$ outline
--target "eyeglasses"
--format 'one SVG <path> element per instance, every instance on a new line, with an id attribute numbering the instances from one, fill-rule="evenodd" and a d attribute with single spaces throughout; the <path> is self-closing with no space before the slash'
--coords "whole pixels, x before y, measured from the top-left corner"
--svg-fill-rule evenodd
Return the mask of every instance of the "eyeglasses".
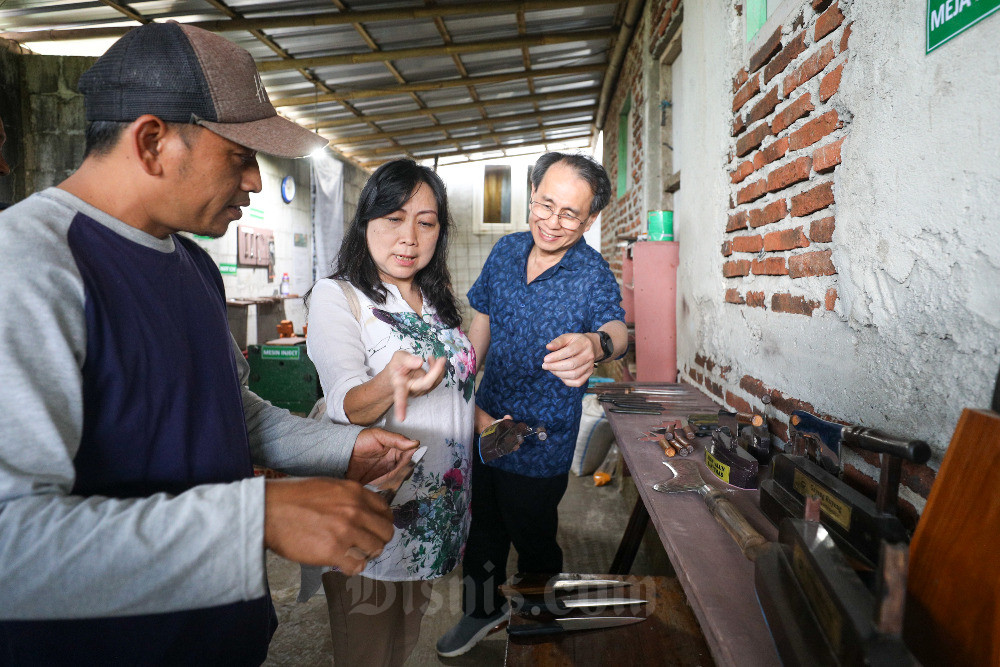
<path id="1" fill-rule="evenodd" d="M 584 221 L 579 218 L 571 215 L 561 213 L 557 214 L 551 207 L 543 203 L 530 200 L 530 209 L 533 214 L 541 220 L 547 220 L 555 214 L 561 227 L 570 231 L 578 229 Z"/>

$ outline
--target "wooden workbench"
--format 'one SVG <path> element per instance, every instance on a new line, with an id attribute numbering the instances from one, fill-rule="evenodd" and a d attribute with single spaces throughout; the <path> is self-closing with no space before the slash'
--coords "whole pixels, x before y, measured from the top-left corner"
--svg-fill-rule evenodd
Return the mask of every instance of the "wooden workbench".
<path id="1" fill-rule="evenodd" d="M 633 515 L 632 523 L 641 523 L 643 507 L 651 519 L 704 634 L 713 658 L 718 665 L 776 665 L 780 663 L 755 594 L 753 563 L 744 557 L 736 543 L 710 513 L 702 498 L 696 493 L 665 494 L 652 489 L 654 483 L 670 478 L 673 474 L 661 463 L 666 459 L 657 443 L 637 440 L 642 434 L 671 417 L 686 416 L 690 413 L 715 411 L 719 408 L 694 389 L 684 385 L 669 385 L 687 390 L 683 408 L 671 408 L 668 402 L 662 416 L 608 413 L 608 417 L 620 450 L 638 489 L 641 505 Z M 742 512 L 752 526 L 770 540 L 777 540 L 777 530 L 759 510 L 759 492 L 741 490 L 723 483 L 705 468 L 704 447 L 709 438 L 697 438 L 694 452 L 687 458 L 698 463 L 704 480 L 711 485 L 726 489 L 730 498 Z M 622 551 L 629 552 L 629 544 L 641 531 L 632 525 L 632 536 L 627 529 Z M 631 559 L 626 556 L 624 570 L 631 566 Z M 689 406 L 706 400 L 704 408 Z"/>

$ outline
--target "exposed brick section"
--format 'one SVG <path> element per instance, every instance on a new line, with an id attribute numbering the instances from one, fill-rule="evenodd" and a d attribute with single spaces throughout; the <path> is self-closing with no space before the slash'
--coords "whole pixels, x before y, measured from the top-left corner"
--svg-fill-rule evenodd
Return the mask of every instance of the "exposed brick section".
<path id="1" fill-rule="evenodd" d="M 754 155 L 753 160 L 753 166 L 755 170 L 760 168 L 784 156 L 789 145 L 789 141 L 787 137 L 782 137 L 769 144 Z"/>
<path id="2" fill-rule="evenodd" d="M 778 419 L 770 418 L 766 421 L 771 434 L 776 436 L 781 440 L 788 443 L 789 437 L 787 425 Z"/>
<path id="3" fill-rule="evenodd" d="M 788 212 L 786 200 L 780 199 L 760 209 L 752 210 L 748 212 L 748 218 L 749 226 L 754 228 L 773 223 L 784 218 Z"/>
<path id="4" fill-rule="evenodd" d="M 747 117 L 746 123 L 751 124 L 763 119 L 772 113 L 779 101 L 778 92 L 779 86 L 776 85 L 759 101 L 753 106 Z"/>
<path id="5" fill-rule="evenodd" d="M 734 260 L 732 261 L 728 261 L 723 264 L 723 273 L 725 278 L 740 277 L 749 275 L 750 269 L 750 260 Z"/>
<path id="6" fill-rule="evenodd" d="M 723 256 L 727 257 L 731 256 L 733 252 L 732 245 L 731 241 L 727 240 L 722 243 L 721 251 Z"/>
<path id="7" fill-rule="evenodd" d="M 750 236 L 740 236 L 732 239 L 732 249 L 734 252 L 749 253 L 758 253 L 764 246 L 764 242 L 760 235 L 754 235 Z"/>
<path id="8" fill-rule="evenodd" d="M 830 288 L 826 291 L 825 300 L 825 307 L 827 311 L 833 311 L 835 307 L 838 296 L 837 288 Z"/>
<path id="9" fill-rule="evenodd" d="M 743 398 L 729 391 L 725 391 L 725 399 L 726 403 L 732 410 L 747 413 L 752 413 L 753 409 L 749 402 Z"/>
<path id="10" fill-rule="evenodd" d="M 781 47 L 781 38 L 782 28 L 780 25 L 766 42 L 751 57 L 749 63 L 749 71 L 754 73 L 780 51 Z"/>
<path id="11" fill-rule="evenodd" d="M 815 53 L 811 56 L 797 69 L 791 74 L 785 77 L 783 83 L 783 88 L 784 96 L 788 97 L 793 90 L 800 85 L 809 80 L 824 69 L 835 56 L 833 48 L 830 44 L 826 44 L 819 52 Z"/>
<path id="12" fill-rule="evenodd" d="M 742 116 L 743 115 L 737 115 L 733 122 L 731 136 L 735 137 L 742 133 L 746 128 L 746 124 Z"/>
<path id="13" fill-rule="evenodd" d="M 785 46 L 768 64 L 764 70 L 764 82 L 766 83 L 779 74 L 805 50 L 805 33 L 801 32 L 792 39 Z"/>
<path id="14" fill-rule="evenodd" d="M 696 383 L 700 385 L 702 381 L 702 375 L 700 372 L 693 369 L 689 369 L 689 375 Z"/>
<path id="15" fill-rule="evenodd" d="M 724 398 L 723 397 L 723 390 L 721 385 L 711 380 L 707 377 L 705 377 L 703 384 L 710 392 L 720 399 Z"/>
<path id="16" fill-rule="evenodd" d="M 809 246 L 809 241 L 803 233 L 802 226 L 791 229 L 771 232 L 765 235 L 763 239 L 763 249 L 769 252 L 790 250 Z M 790 268 L 790 260 L 789 261 L 789 270 Z"/>
<path id="17" fill-rule="evenodd" d="M 820 305 L 817 301 L 807 300 L 801 296 L 793 296 L 787 293 L 772 295 L 771 308 L 774 312 L 779 312 L 811 316 L 812 312 Z"/>
<path id="18" fill-rule="evenodd" d="M 822 12 L 829 4 L 831 0 L 812 0 L 812 8 L 817 12 Z"/>
<path id="19" fill-rule="evenodd" d="M 730 176 L 733 184 L 739 183 L 752 173 L 755 169 L 753 162 L 749 160 L 738 165 L 737 169 L 732 172 Z"/>
<path id="20" fill-rule="evenodd" d="M 760 399 L 766 396 L 770 396 L 770 390 L 759 380 L 748 375 L 745 375 L 740 381 L 739 386 L 746 392 Z"/>
<path id="21" fill-rule="evenodd" d="M 745 68 L 741 68 L 733 79 L 733 85 L 732 90 L 735 95 L 738 90 L 748 79 L 748 73 Z"/>
<path id="22" fill-rule="evenodd" d="M 783 189 L 796 183 L 808 180 L 811 170 L 811 158 L 807 157 L 802 157 L 773 170 L 769 175 L 767 181 L 768 191 L 774 191 Z"/>
<path id="23" fill-rule="evenodd" d="M 769 126 L 766 122 L 762 122 L 742 136 L 737 142 L 736 149 L 736 156 L 743 157 L 760 146 L 764 138 L 771 135 L 771 131 Z"/>
<path id="24" fill-rule="evenodd" d="M 761 197 L 768 192 L 767 179 L 762 179 L 749 184 L 737 192 L 737 204 L 743 204 L 753 201 Z"/>
<path id="25" fill-rule="evenodd" d="M 839 1 L 835 3 L 817 19 L 814 32 L 814 41 L 818 41 L 841 25 L 844 19 L 844 16 L 839 7 Z"/>
<path id="26" fill-rule="evenodd" d="M 849 40 L 852 30 L 853 23 L 851 23 L 846 25 L 841 38 L 840 43 L 840 52 L 845 52 L 848 48 L 848 44 Z"/>
<path id="27" fill-rule="evenodd" d="M 831 110 L 813 119 L 791 134 L 789 146 L 791 150 L 797 150 L 813 144 L 842 126 L 837 111 Z"/>
<path id="28" fill-rule="evenodd" d="M 787 275 L 788 271 L 784 257 L 768 257 L 762 260 L 753 260 L 752 265 L 752 272 L 756 275 Z"/>
<path id="29" fill-rule="evenodd" d="M 776 135 L 791 125 L 797 120 L 815 109 L 815 107 L 811 100 L 811 93 L 806 93 L 796 99 L 778 113 L 772 121 L 771 128 L 772 132 Z"/>
<path id="30" fill-rule="evenodd" d="M 766 308 L 765 295 L 763 291 L 748 291 L 746 295 L 746 302 L 750 307 Z"/>
<path id="31" fill-rule="evenodd" d="M 706 356 L 700 353 L 696 353 L 694 360 L 697 365 L 704 368 L 707 360 L 708 360 Z"/>
<path id="32" fill-rule="evenodd" d="M 735 95 L 733 103 L 733 112 L 737 113 L 747 101 L 757 95 L 759 91 L 760 78 L 759 75 L 754 75 Z"/>
<path id="33" fill-rule="evenodd" d="M 841 163 L 841 146 L 843 142 L 843 137 L 841 139 L 818 149 L 814 152 L 812 157 L 814 170 L 818 173 L 826 173 L 834 170 L 835 167 Z"/>
<path id="34" fill-rule="evenodd" d="M 744 210 L 735 214 L 729 216 L 726 232 L 732 232 L 747 228 L 748 215 Z"/>
<path id="35" fill-rule="evenodd" d="M 791 203 L 791 215 L 794 217 L 799 217 L 822 209 L 834 203 L 833 186 L 832 182 L 827 182 L 804 192 L 792 198 Z"/>
<path id="36" fill-rule="evenodd" d="M 832 250 L 824 250 L 802 253 L 789 257 L 787 262 L 789 275 L 794 279 L 803 277 L 836 275 L 836 271 L 831 258 Z"/>
<path id="37" fill-rule="evenodd" d="M 740 305 L 744 304 L 745 301 L 737 289 L 731 288 L 726 290 L 725 301 L 729 303 Z"/>
<path id="38" fill-rule="evenodd" d="M 838 91 L 841 80 L 844 65 L 841 64 L 822 78 L 819 90 L 821 102 L 826 102 Z"/>
<path id="39" fill-rule="evenodd" d="M 832 237 L 835 227 L 835 217 L 829 217 L 814 221 L 810 225 L 809 237 L 813 242 L 824 243 L 832 242 Z"/>

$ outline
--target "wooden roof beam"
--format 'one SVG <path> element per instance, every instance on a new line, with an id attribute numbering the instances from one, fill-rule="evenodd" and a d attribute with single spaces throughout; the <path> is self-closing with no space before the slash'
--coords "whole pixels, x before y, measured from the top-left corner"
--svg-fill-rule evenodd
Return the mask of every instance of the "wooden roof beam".
<path id="1" fill-rule="evenodd" d="M 378 123 L 388 121 L 412 118 L 416 115 L 432 115 L 473 110 L 477 110 L 481 107 L 485 106 L 508 105 L 530 103 L 535 104 L 562 100 L 576 97 L 583 98 L 600 90 L 600 86 L 591 86 L 570 91 L 547 93 L 526 96 L 483 99 L 477 102 L 461 103 L 377 114 L 367 114 L 362 118 L 350 117 L 308 124 L 310 128 L 335 128 L 374 122 Z M 574 107 L 569 107 L 564 110 L 568 111 Z"/>
<path id="2" fill-rule="evenodd" d="M 608 40 L 611 36 L 607 29 L 562 33 L 556 33 L 506 39 L 455 44 L 442 46 L 409 48 L 372 52 L 365 52 L 328 56 L 297 58 L 293 61 L 278 60 L 258 61 L 257 66 L 259 71 L 268 72 L 305 67 L 310 68 L 327 67 L 428 57 L 451 56 L 464 53 L 479 53 L 507 49 L 519 49 L 524 47 L 550 45 L 595 40 Z"/>
<path id="3" fill-rule="evenodd" d="M 494 116 L 446 124 L 426 126 L 395 131 L 386 131 L 368 134 L 342 137 L 333 137 L 333 141 L 338 147 L 347 145 L 394 138 L 439 132 L 447 132 L 490 124 L 499 124 L 535 120 L 540 120 L 575 114 L 588 114 L 592 117 L 597 108 L 596 103 L 592 105 L 541 112 L 534 112 L 504 116 Z"/>
<path id="4" fill-rule="evenodd" d="M 461 137 L 452 137 L 447 140 L 439 140 L 409 144 L 401 143 L 397 146 L 355 151 L 348 153 L 351 157 L 373 157 L 385 154 L 397 153 L 401 151 L 406 152 L 429 148 L 434 148 L 442 144 L 456 141 L 461 142 L 485 139 L 498 139 L 540 131 L 539 127 L 526 127 L 512 130 L 478 134 L 473 136 Z M 554 122 L 546 124 L 546 131 L 587 124 L 589 134 L 591 123 L 574 120 L 563 122 Z M 466 149 L 468 152 L 492 149 L 486 146 L 485 148 Z"/>
<path id="5" fill-rule="evenodd" d="M 592 139 L 592 135 L 589 131 L 584 133 L 579 133 L 562 137 L 551 138 L 540 141 L 536 141 L 521 143 L 502 143 L 498 146 L 492 147 L 483 147 L 472 149 L 464 149 L 458 150 L 454 149 L 426 154 L 413 155 L 414 159 L 420 160 L 437 157 L 486 152 L 499 151 L 527 148 L 538 146 L 544 147 L 552 143 L 582 139 Z M 366 160 L 362 159 L 356 160 L 366 168 L 373 168 L 394 158 L 389 157 Z"/>
<path id="6" fill-rule="evenodd" d="M 194 21 L 185 24 L 216 32 L 283 29 L 287 28 L 332 26 L 383 21 L 400 21 L 441 17 L 483 14 L 487 15 L 511 13 L 518 11 L 542 11 L 600 5 L 616 4 L 616 0 L 545 0 L 511 1 L 497 0 L 492 2 L 478 2 L 460 5 L 451 5 L 405 9 L 363 10 L 349 10 L 341 12 L 324 12 L 291 16 Z M 12 31 L 0 33 L 0 37 L 20 42 L 29 41 L 53 41 L 121 37 L 134 26 L 109 26 L 105 27 L 75 28 L 26 31 Z M 125 5 L 107 0 L 101 1 L 138 21 L 149 22 L 149 18 L 141 19 Z M 165 14 L 154 18 L 165 20 L 170 18 L 172 14 Z M 183 15 L 191 14 L 186 10 Z"/>
<path id="7" fill-rule="evenodd" d="M 305 105 L 326 102 L 338 102 L 343 100 L 382 97 L 455 87 L 465 87 L 469 85 L 484 85 L 533 78 L 558 76 L 562 77 L 606 71 L 606 65 L 602 64 L 534 69 L 529 72 L 522 71 L 503 74 L 477 76 L 473 77 L 411 83 L 368 89 L 342 89 L 335 93 L 271 99 L 272 105 L 276 107 Z"/>

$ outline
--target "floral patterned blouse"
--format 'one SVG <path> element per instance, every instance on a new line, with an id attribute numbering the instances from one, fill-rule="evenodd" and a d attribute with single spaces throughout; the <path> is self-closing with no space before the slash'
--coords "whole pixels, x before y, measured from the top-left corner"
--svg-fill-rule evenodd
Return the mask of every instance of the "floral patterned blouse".
<path id="1" fill-rule="evenodd" d="M 370 380 L 388 364 L 394 352 L 401 349 L 425 358 L 431 355 L 446 358 L 445 378 L 432 392 L 409 400 L 405 421 L 396 422 L 392 408 L 374 425 L 417 439 L 429 448 L 409 480 L 400 488 L 393 502 L 395 533 L 379 558 L 370 562 L 361 574 L 372 579 L 396 581 L 429 579 L 443 576 L 456 567 L 461 560 L 470 521 L 470 482 L 474 411 L 475 353 L 462 329 L 446 327 L 433 308 L 425 299 L 422 318 L 411 309 L 394 285 L 388 284 L 386 304 L 375 304 L 359 290 L 354 289 L 360 304 L 360 317 L 356 319 L 339 283 L 325 278 L 317 283 L 310 296 L 308 326 L 308 352 L 317 369 L 327 403 L 327 416 L 339 423 L 349 423 L 343 407 L 347 391 Z"/>

